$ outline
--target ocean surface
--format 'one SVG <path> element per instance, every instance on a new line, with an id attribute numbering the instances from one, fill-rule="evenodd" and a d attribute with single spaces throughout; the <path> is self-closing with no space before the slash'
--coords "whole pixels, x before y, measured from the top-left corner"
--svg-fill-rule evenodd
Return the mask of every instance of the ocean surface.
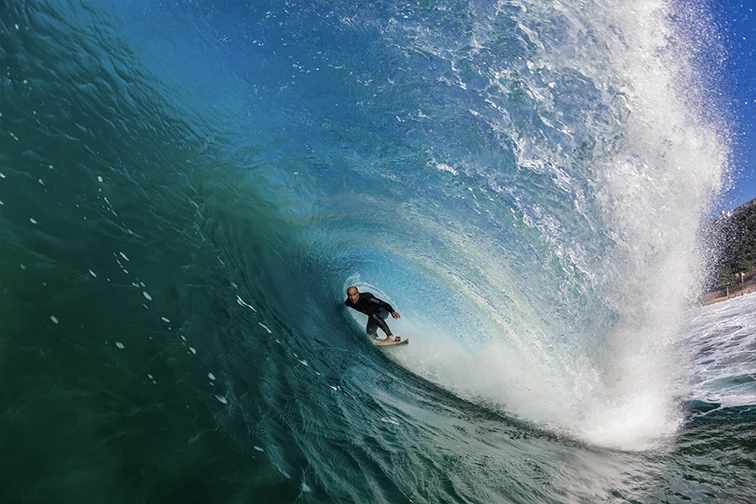
<path id="1" fill-rule="evenodd" d="M 716 247 L 701 240 L 701 226 L 729 181 L 730 127 L 707 66 L 722 54 L 704 3 L 606 0 L 393 1 L 3 0 L 0 8 L 0 503 L 391 503 L 756 502 L 756 294 L 703 308 L 696 305 Z M 342 305 L 349 284 L 388 300 L 403 316 L 389 325 L 412 343 L 393 349 L 376 349 L 364 335 L 364 320 Z"/>

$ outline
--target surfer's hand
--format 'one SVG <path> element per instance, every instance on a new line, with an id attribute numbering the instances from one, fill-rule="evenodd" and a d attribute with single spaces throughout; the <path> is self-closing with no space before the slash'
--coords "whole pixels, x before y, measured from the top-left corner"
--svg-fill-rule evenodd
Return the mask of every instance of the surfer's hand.
<path id="1" fill-rule="evenodd" d="M 398 319 L 402 317 L 401 316 L 398 312 L 394 311 L 396 312 L 392 312 L 391 315 L 394 319 Z"/>

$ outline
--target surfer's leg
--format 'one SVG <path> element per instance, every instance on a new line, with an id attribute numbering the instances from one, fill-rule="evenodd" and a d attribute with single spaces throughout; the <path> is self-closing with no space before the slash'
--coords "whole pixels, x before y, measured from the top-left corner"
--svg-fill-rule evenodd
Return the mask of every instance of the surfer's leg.
<path id="1" fill-rule="evenodd" d="M 375 318 L 371 316 L 368 316 L 368 320 L 366 328 L 367 335 L 372 338 L 377 338 L 378 323 L 377 323 Z"/>
<path id="2" fill-rule="evenodd" d="M 370 335 L 374 337 L 377 335 L 377 329 L 380 328 L 387 336 L 391 336 L 392 334 L 390 329 L 379 313 L 379 314 L 368 315 L 368 321 L 366 329 L 366 332 Z"/>
<path id="3" fill-rule="evenodd" d="M 378 325 L 381 329 L 387 336 L 387 337 L 392 336 L 392 333 L 389 327 L 385 321 L 381 319 L 378 319 Z"/>
<path id="4" fill-rule="evenodd" d="M 382 341 L 386 342 L 393 341 L 399 341 L 399 337 L 394 337 L 388 325 L 385 321 L 390 315 L 388 311 L 381 309 L 377 315 L 379 328 L 380 327 L 386 335 L 386 338 Z"/>

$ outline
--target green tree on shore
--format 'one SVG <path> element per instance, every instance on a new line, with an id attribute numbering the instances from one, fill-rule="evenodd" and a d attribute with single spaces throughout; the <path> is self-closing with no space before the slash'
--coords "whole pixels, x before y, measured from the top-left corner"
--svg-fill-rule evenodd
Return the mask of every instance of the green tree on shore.
<path id="1" fill-rule="evenodd" d="M 718 286 L 722 286 L 731 283 L 735 275 L 739 273 L 750 273 L 756 271 L 756 204 L 748 204 L 744 208 L 738 209 L 732 216 L 720 219 L 715 227 L 721 246 L 720 250 L 716 281 Z"/>

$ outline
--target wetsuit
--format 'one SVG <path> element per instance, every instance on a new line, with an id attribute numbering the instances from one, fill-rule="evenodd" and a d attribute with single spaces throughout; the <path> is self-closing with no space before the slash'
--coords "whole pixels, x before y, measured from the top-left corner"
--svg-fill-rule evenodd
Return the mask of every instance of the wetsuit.
<path id="1" fill-rule="evenodd" d="M 389 314 L 395 311 L 391 305 L 381 300 L 369 292 L 359 293 L 359 297 L 356 303 L 351 303 L 347 297 L 345 305 L 367 315 L 368 319 L 366 330 L 367 334 L 372 337 L 376 337 L 379 326 L 387 336 L 392 336 L 392 333 L 385 321 Z"/>

